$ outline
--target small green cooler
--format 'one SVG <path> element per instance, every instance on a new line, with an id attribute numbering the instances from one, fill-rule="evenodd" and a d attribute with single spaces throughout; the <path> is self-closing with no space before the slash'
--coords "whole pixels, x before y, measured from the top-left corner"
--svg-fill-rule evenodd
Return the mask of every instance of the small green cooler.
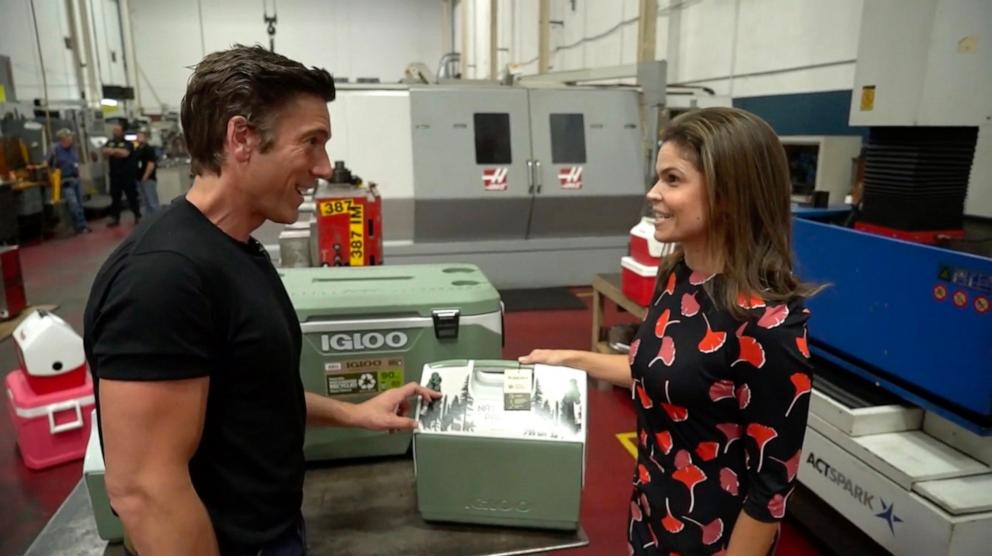
<path id="1" fill-rule="evenodd" d="M 113 542 L 123 540 L 123 527 L 121 521 L 112 512 L 105 485 L 105 466 L 100 441 L 96 412 L 94 409 L 91 421 L 91 429 L 83 464 L 83 474 L 84 482 L 90 498 L 98 534 L 102 539 Z"/>
<path id="2" fill-rule="evenodd" d="M 417 380 L 425 363 L 445 359 L 474 357 L 499 358 L 502 350 L 502 313 L 499 293 L 476 266 L 465 264 L 439 264 L 356 267 L 295 268 L 279 271 L 301 323 L 303 342 L 300 373 L 306 390 L 351 402 L 364 401 L 385 390 Z M 314 427 L 307 430 L 304 453 L 308 461 L 404 454 L 410 447 L 411 433 L 386 433 L 344 428 Z"/>
<path id="3" fill-rule="evenodd" d="M 431 363 L 424 367 L 421 384 L 440 390 L 444 397 L 429 404 L 419 402 L 417 416 L 420 428 L 413 433 L 418 509 L 425 520 L 569 530 L 578 528 L 581 492 L 583 484 L 586 429 L 586 374 L 579 370 L 545 365 L 523 366 L 511 361 L 458 360 Z"/>

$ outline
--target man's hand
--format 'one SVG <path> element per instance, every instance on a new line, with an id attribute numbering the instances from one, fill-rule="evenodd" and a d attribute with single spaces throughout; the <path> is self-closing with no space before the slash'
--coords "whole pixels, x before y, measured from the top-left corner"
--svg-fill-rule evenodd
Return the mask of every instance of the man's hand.
<path id="1" fill-rule="evenodd" d="M 411 430 L 417 428 L 417 423 L 412 419 L 405 416 L 410 406 L 408 399 L 412 396 L 419 395 L 426 403 L 441 397 L 441 393 L 422 386 L 415 382 L 411 382 L 401 387 L 388 390 L 365 402 L 355 406 L 354 426 L 371 430 Z"/>

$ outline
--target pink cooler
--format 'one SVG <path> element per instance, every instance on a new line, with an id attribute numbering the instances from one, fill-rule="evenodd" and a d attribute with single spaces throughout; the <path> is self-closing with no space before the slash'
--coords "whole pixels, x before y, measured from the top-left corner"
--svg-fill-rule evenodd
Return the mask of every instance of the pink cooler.
<path id="1" fill-rule="evenodd" d="M 91 414 L 94 406 L 93 386 L 88 374 L 83 385 L 47 394 L 37 394 L 30 387 L 23 371 L 17 368 L 6 375 L 6 385 L 9 402 L 10 415 L 15 427 L 19 449 L 26 466 L 32 469 L 42 469 L 70 461 L 82 459 L 85 453 L 91 424 Z"/>
<path id="2" fill-rule="evenodd" d="M 629 248 L 631 257 L 637 262 L 644 265 L 657 267 L 660 263 L 660 259 L 674 252 L 675 244 L 659 242 L 654 236 L 655 232 L 655 225 L 654 220 L 648 217 L 642 217 L 641 221 L 630 230 Z"/>
<path id="3" fill-rule="evenodd" d="M 655 290 L 658 267 L 645 265 L 638 262 L 632 257 L 623 257 L 621 261 L 621 289 L 625 296 L 641 306 L 646 306 L 650 304 Z"/>

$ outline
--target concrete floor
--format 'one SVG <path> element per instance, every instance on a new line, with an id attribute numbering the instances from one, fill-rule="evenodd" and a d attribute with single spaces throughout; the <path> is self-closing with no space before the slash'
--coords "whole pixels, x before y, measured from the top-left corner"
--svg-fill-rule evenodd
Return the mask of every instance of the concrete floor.
<path id="1" fill-rule="evenodd" d="M 590 547 L 557 553 L 584 556 L 626 553 L 625 530 L 631 471 L 635 462 L 616 435 L 635 430 L 634 412 L 627 393 L 618 389 L 597 390 L 590 388 L 587 469 L 581 521 L 591 541 Z M 78 330 L 82 331 L 82 315 L 93 277 L 101 264 L 113 249 L 132 229 L 126 214 L 124 224 L 118 229 L 107 229 L 103 223 L 93 223 L 94 233 L 22 247 L 21 258 L 29 304 L 59 304 L 56 312 Z M 28 470 L 20 461 L 10 420 L 3 416 L 0 420 L 0 500 L 5 508 L 0 513 L 0 556 L 22 554 L 78 481 L 81 474 L 81 461 L 38 472 Z M 511 359 L 536 347 L 588 349 L 591 312 L 587 311 L 551 311 L 510 313 L 506 317 L 506 345 L 503 356 Z M 803 530 L 786 521 L 778 554 L 812 556 L 822 553 L 811 542 Z M 0 375 L 18 366 L 13 344 L 10 340 L 0 343 Z M 630 318 L 609 308 L 606 317 L 613 322 Z M 576 292 L 589 304 L 589 289 L 580 289 Z M 6 396 L 0 396 L 0 407 L 7 404 Z M 7 408 L 0 408 L 0 413 L 7 414 Z"/>

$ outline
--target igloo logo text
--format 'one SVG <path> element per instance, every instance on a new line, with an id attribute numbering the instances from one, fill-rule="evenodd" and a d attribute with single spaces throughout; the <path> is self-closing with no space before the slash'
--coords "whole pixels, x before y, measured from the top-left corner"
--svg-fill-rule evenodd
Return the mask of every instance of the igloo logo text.
<path id="1" fill-rule="evenodd" d="M 393 331 L 385 333 L 376 332 L 325 334 L 321 336 L 321 350 L 325 352 L 346 352 L 375 350 L 384 348 L 397 349 L 405 347 L 409 341 L 407 334 L 400 331 Z"/>

